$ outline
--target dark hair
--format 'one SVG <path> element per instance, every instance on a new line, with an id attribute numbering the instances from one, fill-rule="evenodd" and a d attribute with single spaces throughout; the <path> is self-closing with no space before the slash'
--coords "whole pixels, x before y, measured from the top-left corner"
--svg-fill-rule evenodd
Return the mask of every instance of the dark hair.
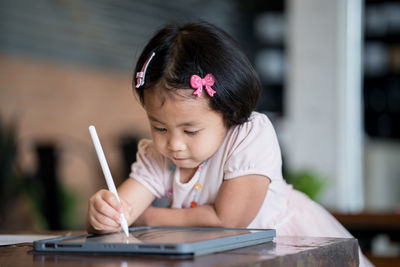
<path id="1" fill-rule="evenodd" d="M 188 89 L 194 90 L 190 87 L 190 77 L 195 74 L 203 78 L 206 74 L 211 73 L 215 78 L 215 84 L 211 87 L 217 92 L 210 100 L 210 108 L 223 114 L 224 122 L 227 127 L 241 124 L 247 121 L 251 113 L 255 109 L 260 95 L 261 87 L 257 74 L 235 40 L 224 31 L 215 26 L 205 22 L 198 22 L 181 25 L 173 24 L 169 25 L 157 32 L 144 49 L 137 62 L 133 84 L 143 106 L 144 102 L 144 91 L 161 85 L 165 90 Z M 141 71 L 142 67 L 154 51 L 155 55 L 149 64 L 146 72 L 144 85 L 136 89 L 136 73 Z"/>

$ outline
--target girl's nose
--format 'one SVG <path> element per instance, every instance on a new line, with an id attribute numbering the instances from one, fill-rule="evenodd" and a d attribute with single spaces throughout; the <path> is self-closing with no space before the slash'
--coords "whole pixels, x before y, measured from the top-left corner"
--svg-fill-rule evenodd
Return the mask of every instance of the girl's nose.
<path id="1" fill-rule="evenodd" d="M 171 151 L 175 151 L 173 152 L 179 151 L 183 151 L 185 149 L 185 145 L 183 141 L 179 138 L 177 137 L 173 137 L 173 136 L 169 138 L 168 143 L 168 149 Z"/>

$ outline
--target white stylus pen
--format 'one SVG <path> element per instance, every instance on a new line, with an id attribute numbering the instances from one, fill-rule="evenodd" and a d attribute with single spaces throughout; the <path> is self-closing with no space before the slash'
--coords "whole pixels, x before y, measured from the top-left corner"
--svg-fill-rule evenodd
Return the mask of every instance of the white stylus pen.
<path id="1" fill-rule="evenodd" d="M 92 124 L 90 127 L 89 125 L 89 131 L 99 159 L 105 178 L 108 188 L 110 192 L 114 193 L 119 202 L 120 202 L 120 200 L 109 168 L 99 139 L 95 128 Z M 121 226 L 126 235 L 129 236 L 128 225 L 123 213 L 121 213 L 121 221 L 120 219 Z"/>

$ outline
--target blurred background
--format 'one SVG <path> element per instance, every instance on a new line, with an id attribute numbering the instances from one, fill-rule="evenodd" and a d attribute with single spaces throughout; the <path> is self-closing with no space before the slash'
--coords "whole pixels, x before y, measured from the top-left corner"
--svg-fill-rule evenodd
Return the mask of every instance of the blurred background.
<path id="1" fill-rule="evenodd" d="M 257 110 L 266 113 L 274 123 L 282 149 L 285 179 L 330 210 L 356 237 L 370 255 L 391 260 L 399 257 L 400 167 L 400 2 L 392 0 L 307 0 L 303 1 L 221 0 L 178 0 L 174 1 L 152 0 L 145 1 L 131 0 L 0 0 L 0 229 L 10 231 L 83 229 L 88 197 L 106 185 L 88 131 L 88 125 L 95 124 L 117 185 L 128 176 L 131 162 L 135 160 L 137 140 L 150 135 L 144 112 L 134 95 L 131 85 L 136 60 L 142 49 L 154 32 L 167 23 L 202 19 L 221 27 L 237 39 L 256 68 L 263 85 L 263 93 Z"/>

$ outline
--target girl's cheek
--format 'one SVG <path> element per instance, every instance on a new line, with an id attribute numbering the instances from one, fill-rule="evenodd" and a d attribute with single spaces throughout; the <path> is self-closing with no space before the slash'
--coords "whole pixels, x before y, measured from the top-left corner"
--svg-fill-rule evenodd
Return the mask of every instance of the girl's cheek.
<path id="1" fill-rule="evenodd" d="M 155 134 L 154 136 L 153 134 L 153 142 L 157 150 L 159 150 L 159 152 L 162 152 L 164 150 L 165 144 L 165 140 L 161 137 L 159 135 Z"/>

